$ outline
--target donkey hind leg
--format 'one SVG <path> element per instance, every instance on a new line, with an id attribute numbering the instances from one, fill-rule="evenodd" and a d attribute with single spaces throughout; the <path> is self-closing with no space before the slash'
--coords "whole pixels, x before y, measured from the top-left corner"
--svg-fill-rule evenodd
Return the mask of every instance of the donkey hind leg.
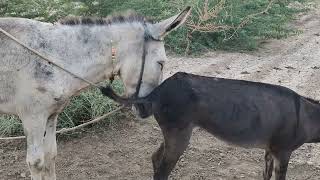
<path id="1" fill-rule="evenodd" d="M 26 116 L 20 116 L 21 119 L 23 124 L 24 130 L 27 140 L 27 156 L 26 160 L 30 171 L 31 173 L 31 179 L 34 180 L 43 180 L 44 162 L 45 162 L 44 155 L 44 149 L 43 144 L 45 129 L 47 117 L 44 115 L 33 115 L 29 114 Z"/>
<path id="2" fill-rule="evenodd" d="M 56 128 L 58 113 L 55 113 L 50 116 L 47 121 L 45 134 L 44 141 L 44 156 L 45 160 L 44 173 L 45 180 L 56 180 L 55 167 L 55 159 L 57 155 L 57 151 L 56 134 Z"/>
<path id="3" fill-rule="evenodd" d="M 265 153 L 265 169 L 263 173 L 264 180 L 270 180 L 272 176 L 273 166 L 273 159 L 272 155 L 270 151 L 266 150 Z"/>
<path id="4" fill-rule="evenodd" d="M 154 153 L 152 159 L 153 157 L 154 176 L 154 180 L 167 180 L 172 170 L 175 166 L 179 158 L 183 153 L 187 147 L 192 133 L 192 128 L 191 126 L 184 129 L 180 129 L 176 128 L 172 129 L 162 129 L 162 132 L 164 136 L 164 142 L 160 147 L 157 152 Z"/>
<path id="5" fill-rule="evenodd" d="M 274 153 L 273 154 L 275 166 L 275 180 L 285 180 L 286 178 L 287 169 L 290 158 L 292 151 L 283 151 Z"/>

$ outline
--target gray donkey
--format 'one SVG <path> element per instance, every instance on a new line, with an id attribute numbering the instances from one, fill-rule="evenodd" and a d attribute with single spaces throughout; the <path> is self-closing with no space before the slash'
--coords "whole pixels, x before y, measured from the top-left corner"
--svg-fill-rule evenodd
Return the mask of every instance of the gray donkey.
<path id="1" fill-rule="evenodd" d="M 122 104 L 129 104 L 136 103 L 144 105 L 144 109 L 140 115 L 142 117 L 146 117 L 154 115 L 162 131 L 164 137 L 164 141 L 153 155 L 152 159 L 154 171 L 154 180 L 167 180 L 169 175 L 174 167 L 179 158 L 187 147 L 194 127 L 199 126 L 220 139 L 235 145 L 248 148 L 259 148 L 265 150 L 265 167 L 263 175 L 265 180 L 270 180 L 272 175 L 273 169 L 275 169 L 275 180 L 285 180 L 289 160 L 293 151 L 305 143 L 319 142 L 320 138 L 320 105 L 317 101 L 304 97 L 289 89 L 281 86 L 255 82 L 201 76 L 179 72 L 166 80 L 151 92 L 148 96 L 141 98 L 121 98 L 108 87 L 101 89 L 103 94 Z"/>
<path id="2" fill-rule="evenodd" d="M 30 47 L 53 59 L 55 63 L 95 83 L 108 79 L 115 74 L 119 74 L 125 86 L 125 94 L 129 97 L 135 95 L 144 96 L 151 92 L 161 81 L 162 75 L 162 67 L 166 59 L 163 38 L 170 32 L 183 24 L 190 13 L 190 6 L 177 15 L 157 23 L 147 21 L 144 17 L 132 14 L 127 16 L 116 16 L 104 18 L 71 18 L 63 20 L 55 24 L 45 23 L 33 20 L 20 18 L 0 18 L 0 27 Z M 56 138 L 56 129 L 57 117 L 66 105 L 69 99 L 90 85 L 55 67 L 21 46 L 0 32 L 0 113 L 18 115 L 22 122 L 27 141 L 27 156 L 26 160 L 33 180 L 55 180 L 55 159 L 57 155 Z M 117 51 L 117 59 L 113 63 L 111 52 L 111 40 Z"/>

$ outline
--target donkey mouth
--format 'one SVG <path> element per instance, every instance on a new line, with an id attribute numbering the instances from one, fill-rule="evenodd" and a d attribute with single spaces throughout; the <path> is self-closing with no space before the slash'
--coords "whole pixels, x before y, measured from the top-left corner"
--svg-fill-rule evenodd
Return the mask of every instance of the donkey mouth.
<path id="1" fill-rule="evenodd" d="M 137 113 L 140 118 L 144 118 L 143 119 L 148 117 L 151 116 L 151 107 L 145 104 L 135 104 L 134 106 L 138 113 Z"/>

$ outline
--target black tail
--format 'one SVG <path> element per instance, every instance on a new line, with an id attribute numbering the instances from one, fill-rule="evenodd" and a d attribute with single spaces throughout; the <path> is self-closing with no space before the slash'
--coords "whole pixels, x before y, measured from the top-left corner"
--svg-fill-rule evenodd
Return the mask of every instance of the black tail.
<path id="1" fill-rule="evenodd" d="M 144 104 L 142 103 L 146 103 L 149 101 L 145 98 L 125 98 L 121 97 L 114 92 L 113 89 L 109 86 L 105 86 L 107 87 L 100 87 L 100 89 L 103 95 L 104 95 L 121 104 L 125 105 L 129 105 L 141 103 Z"/>

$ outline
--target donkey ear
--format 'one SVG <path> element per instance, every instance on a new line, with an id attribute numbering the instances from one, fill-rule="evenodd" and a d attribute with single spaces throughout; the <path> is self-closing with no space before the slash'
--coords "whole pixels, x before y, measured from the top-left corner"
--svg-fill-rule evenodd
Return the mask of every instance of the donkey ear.
<path id="1" fill-rule="evenodd" d="M 150 35 L 155 39 L 159 40 L 163 40 L 164 37 L 170 32 L 174 30 L 183 24 L 187 19 L 191 12 L 191 7 L 189 6 L 181 12 L 179 14 L 162 21 L 158 23 L 152 25 L 149 28 Z"/>

